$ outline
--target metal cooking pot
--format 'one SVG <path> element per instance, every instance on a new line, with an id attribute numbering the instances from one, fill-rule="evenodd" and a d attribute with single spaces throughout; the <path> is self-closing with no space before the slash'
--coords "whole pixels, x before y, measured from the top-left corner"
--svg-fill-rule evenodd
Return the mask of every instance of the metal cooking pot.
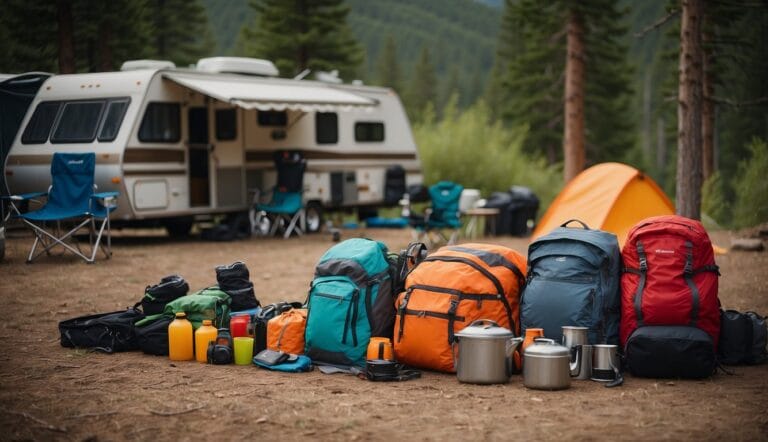
<path id="1" fill-rule="evenodd" d="M 568 348 L 557 344 L 553 339 L 536 338 L 533 344 L 527 347 L 524 352 L 523 377 L 525 387 L 535 389 L 553 390 L 566 389 L 570 387 L 571 377 L 579 375 L 579 368 L 571 366 L 571 352 Z M 577 346 L 576 362 L 580 359 L 581 348 Z"/>
<path id="2" fill-rule="evenodd" d="M 458 380 L 462 382 L 480 384 L 486 384 L 507 383 L 512 373 L 514 365 L 512 356 L 515 350 L 522 341 L 521 337 L 515 337 L 511 331 L 490 320 L 482 319 L 473 322 L 468 326 L 455 334 L 457 342 L 453 345 L 454 359 L 454 366 L 456 367 Z"/>

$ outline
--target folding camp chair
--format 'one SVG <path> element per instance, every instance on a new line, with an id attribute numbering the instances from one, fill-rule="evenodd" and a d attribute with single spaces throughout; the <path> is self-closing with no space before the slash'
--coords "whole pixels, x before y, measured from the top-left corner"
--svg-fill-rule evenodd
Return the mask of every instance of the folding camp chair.
<path id="1" fill-rule="evenodd" d="M 41 209 L 13 215 L 34 231 L 35 239 L 27 259 L 28 264 L 43 253 L 49 254 L 54 247 L 60 246 L 80 257 L 88 263 L 93 263 L 98 250 L 102 250 L 106 258 L 111 257 L 111 237 L 109 213 L 116 208 L 118 192 L 107 192 L 95 193 L 96 187 L 94 183 L 95 153 L 54 153 L 51 168 L 52 183 L 47 192 L 13 195 L 9 198 L 14 205 L 35 198 L 46 196 L 46 200 Z M 84 228 L 88 229 L 89 250 L 83 251 L 74 235 Z M 106 235 L 106 245 L 100 240 Z"/>
<path id="2" fill-rule="evenodd" d="M 427 209 L 423 215 L 411 215 L 410 223 L 414 230 L 414 240 L 422 242 L 431 247 L 436 244 L 443 242 L 453 244 L 457 241 L 461 225 L 459 206 L 460 197 L 464 186 L 448 181 L 442 181 L 428 188 L 431 201 L 431 207 Z M 446 232 L 450 232 L 450 236 L 446 236 Z"/>
<path id="3" fill-rule="evenodd" d="M 283 233 L 284 238 L 288 238 L 294 232 L 298 235 L 302 235 L 306 230 L 306 212 L 302 202 L 303 178 L 306 167 L 306 161 L 300 151 L 276 151 L 274 157 L 277 174 L 277 185 L 273 188 L 270 201 L 266 203 L 255 202 L 254 208 L 251 212 L 251 225 L 253 233 L 272 236 L 280 229 Z M 255 199 L 258 200 L 258 194 Z"/>

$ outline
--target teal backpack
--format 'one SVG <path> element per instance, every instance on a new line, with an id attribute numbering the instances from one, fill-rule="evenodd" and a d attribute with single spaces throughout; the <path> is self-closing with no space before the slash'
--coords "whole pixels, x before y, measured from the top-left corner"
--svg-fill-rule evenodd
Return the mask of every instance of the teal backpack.
<path id="1" fill-rule="evenodd" d="M 314 278 L 311 284 L 307 302 L 308 314 L 305 333 L 306 353 L 313 361 L 335 365 L 364 367 L 368 341 L 373 336 L 391 337 L 395 315 L 392 271 L 394 267 L 390 262 L 386 245 L 380 242 L 361 238 L 353 238 L 335 245 L 324 254 L 317 265 Z"/>

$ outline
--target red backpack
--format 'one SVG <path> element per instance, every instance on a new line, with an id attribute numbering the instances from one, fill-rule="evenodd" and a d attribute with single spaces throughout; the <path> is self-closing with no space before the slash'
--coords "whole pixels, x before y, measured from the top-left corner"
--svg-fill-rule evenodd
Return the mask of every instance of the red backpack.
<path id="1" fill-rule="evenodd" d="M 621 310 L 620 337 L 621 345 L 626 346 L 628 339 L 639 326 L 671 326 L 684 325 L 701 329 L 710 336 L 716 351 L 720 330 L 720 321 L 718 291 L 718 268 L 715 264 L 712 245 L 706 231 L 700 222 L 676 215 L 650 217 L 635 225 L 630 231 L 622 252 L 624 271 L 621 280 Z"/>

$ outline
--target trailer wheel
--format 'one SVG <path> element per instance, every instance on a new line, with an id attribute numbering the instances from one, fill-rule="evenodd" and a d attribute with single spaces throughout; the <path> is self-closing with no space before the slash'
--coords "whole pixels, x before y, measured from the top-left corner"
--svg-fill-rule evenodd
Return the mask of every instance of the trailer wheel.
<path id="1" fill-rule="evenodd" d="M 323 209 L 321 204 L 315 201 L 313 201 L 308 203 L 305 209 L 306 217 L 306 227 L 307 233 L 316 233 L 320 231 L 322 227 L 323 221 Z"/>
<path id="2" fill-rule="evenodd" d="M 164 226 L 169 236 L 173 238 L 183 238 L 189 236 L 191 230 L 195 221 L 191 218 L 184 218 L 178 218 L 165 221 Z"/>

